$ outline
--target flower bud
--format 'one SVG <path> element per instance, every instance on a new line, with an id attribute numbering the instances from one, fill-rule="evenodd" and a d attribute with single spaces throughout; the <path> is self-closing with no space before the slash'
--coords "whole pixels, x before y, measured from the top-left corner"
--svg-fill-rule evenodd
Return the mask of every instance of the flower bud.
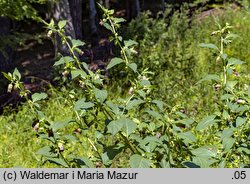
<path id="1" fill-rule="evenodd" d="M 51 38 L 49 37 L 51 37 L 53 33 L 52 30 L 49 30 L 47 34 L 47 37 Z"/>
<path id="2" fill-rule="evenodd" d="M 10 93 L 11 92 L 13 88 L 13 84 L 9 84 L 8 87 L 7 92 Z"/>
<path id="3" fill-rule="evenodd" d="M 58 143 L 58 147 L 60 152 L 63 152 L 64 150 L 64 145 L 62 143 Z"/>

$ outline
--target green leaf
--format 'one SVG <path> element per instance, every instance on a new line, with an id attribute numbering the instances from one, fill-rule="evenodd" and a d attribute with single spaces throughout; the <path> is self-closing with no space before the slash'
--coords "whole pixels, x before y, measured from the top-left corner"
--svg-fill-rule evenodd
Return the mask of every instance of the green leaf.
<path id="1" fill-rule="evenodd" d="M 215 119 L 216 116 L 214 115 L 210 115 L 212 116 L 209 116 L 203 119 L 203 120 L 199 122 L 196 128 L 197 131 L 198 129 L 198 131 L 206 128 L 216 122 Z"/>
<path id="2" fill-rule="evenodd" d="M 22 79 L 21 78 L 21 75 L 17 68 L 15 68 L 13 73 L 13 77 L 14 77 L 18 80 Z"/>
<path id="3" fill-rule="evenodd" d="M 72 48 L 75 48 L 80 46 L 84 46 L 86 44 L 80 40 L 71 39 L 73 40 L 71 40 L 72 44 Z"/>
<path id="4" fill-rule="evenodd" d="M 248 98 L 250 98 L 250 86 L 248 86 Z"/>
<path id="5" fill-rule="evenodd" d="M 228 81 L 226 82 L 226 86 L 229 90 L 233 90 L 235 86 L 238 82 L 239 81 Z"/>
<path id="6" fill-rule="evenodd" d="M 125 40 L 124 43 L 125 47 L 128 47 L 139 44 L 135 41 L 131 40 Z"/>
<path id="7" fill-rule="evenodd" d="M 34 93 L 31 98 L 32 98 L 32 101 L 35 102 L 42 100 L 47 98 L 47 94 L 45 93 Z"/>
<path id="8" fill-rule="evenodd" d="M 108 23 L 104 22 L 103 25 L 104 27 L 112 32 L 113 32 L 113 29 L 112 28 Z"/>
<path id="9" fill-rule="evenodd" d="M 58 165 L 60 165 L 64 167 L 68 167 L 67 163 L 62 159 L 60 158 L 47 158 L 47 160 Z"/>
<path id="10" fill-rule="evenodd" d="M 231 128 L 230 128 L 223 130 L 223 131 L 221 135 L 221 138 L 222 140 L 226 138 L 230 138 L 234 133 L 233 129 Z"/>
<path id="11" fill-rule="evenodd" d="M 55 132 L 60 129 L 64 128 L 65 127 L 71 122 L 73 121 L 71 120 L 67 120 L 69 121 L 60 122 L 56 122 L 51 125 L 51 127 L 53 130 Z"/>
<path id="12" fill-rule="evenodd" d="M 121 63 L 123 63 L 123 60 L 120 58 L 114 57 L 116 58 L 112 58 L 110 62 L 107 66 L 107 69 L 110 69 L 115 66 Z"/>
<path id="13" fill-rule="evenodd" d="M 72 135 L 64 135 L 64 138 L 69 141 L 74 142 L 78 142 L 79 140 L 76 136 Z"/>
<path id="14" fill-rule="evenodd" d="M 107 126 L 109 134 L 110 133 L 113 135 L 115 135 L 122 129 L 124 120 L 123 119 L 125 118 L 122 118 L 117 120 L 111 121 Z"/>
<path id="15" fill-rule="evenodd" d="M 149 168 L 152 164 L 152 162 L 148 159 L 142 157 L 142 156 L 135 154 L 131 156 L 130 159 L 130 166 L 133 168 Z"/>
<path id="16" fill-rule="evenodd" d="M 150 86 L 151 84 L 149 80 L 144 79 L 140 81 L 140 85 L 143 86 Z"/>
<path id="17" fill-rule="evenodd" d="M 114 23 L 118 24 L 122 22 L 125 22 L 126 20 L 122 18 L 118 18 L 114 17 L 113 19 Z"/>
<path id="18" fill-rule="evenodd" d="M 144 101 L 140 99 L 134 99 L 130 101 L 129 102 L 126 107 L 127 110 L 129 110 L 135 107 L 136 107 L 141 104 L 145 102 Z"/>
<path id="19" fill-rule="evenodd" d="M 222 140 L 222 142 L 223 146 L 225 150 L 225 151 L 229 151 L 232 147 L 234 145 L 235 139 L 236 138 L 226 137 Z"/>
<path id="20" fill-rule="evenodd" d="M 236 123 L 236 127 L 238 127 L 242 125 L 247 121 L 246 118 L 238 117 L 237 116 Z"/>
<path id="21" fill-rule="evenodd" d="M 85 70 L 87 70 L 89 73 L 89 67 L 87 63 L 83 62 L 81 62 L 81 64 Z"/>
<path id="22" fill-rule="evenodd" d="M 90 168 L 95 168 L 95 167 L 92 161 L 87 158 L 83 157 L 73 157 L 74 162 L 75 162 L 82 168 L 87 168 L 85 167 Z"/>
<path id="23" fill-rule="evenodd" d="M 222 95 L 220 99 L 223 100 L 227 100 L 230 99 L 231 100 L 235 97 L 231 94 L 225 94 L 223 95 Z"/>
<path id="24" fill-rule="evenodd" d="M 200 83 L 204 81 L 209 81 L 213 80 L 216 81 L 220 81 L 220 77 L 218 75 L 212 74 L 210 74 L 208 75 L 199 81 L 197 82 Z"/>
<path id="25" fill-rule="evenodd" d="M 137 71 L 137 65 L 134 63 L 130 63 L 132 64 L 128 64 L 128 65 L 133 71 L 134 72 L 136 73 Z"/>
<path id="26" fill-rule="evenodd" d="M 238 59 L 234 58 L 230 58 L 228 61 L 228 65 L 227 63 L 228 66 L 236 65 L 240 65 L 246 63 Z"/>
<path id="27" fill-rule="evenodd" d="M 78 100 L 75 104 L 75 110 L 79 110 L 86 109 L 90 108 L 94 106 L 94 103 L 90 102 L 85 102 L 85 98 Z"/>
<path id="28" fill-rule="evenodd" d="M 217 160 L 209 158 L 210 159 L 203 157 L 193 157 L 193 163 L 196 164 L 196 165 L 201 167 L 202 168 L 210 168 L 210 167 L 213 163 L 217 162 Z"/>
<path id="29" fill-rule="evenodd" d="M 217 148 L 214 146 L 205 146 L 195 149 L 191 150 L 192 154 L 196 155 L 198 157 L 208 158 L 212 157 L 216 157 L 217 153 Z"/>
<path id="30" fill-rule="evenodd" d="M 240 147 L 236 149 L 238 150 L 236 151 L 247 154 L 248 155 L 250 155 L 250 149 L 246 147 Z"/>
<path id="31" fill-rule="evenodd" d="M 104 149 L 104 153 L 102 155 L 102 160 L 105 166 L 109 166 L 109 168 L 112 163 L 112 161 L 116 156 L 117 155 L 123 151 L 124 147 L 124 145 L 120 144 L 116 144 L 118 145 L 109 146 L 105 148 Z"/>
<path id="32" fill-rule="evenodd" d="M 66 63 L 72 62 L 75 60 L 73 58 L 69 56 L 64 56 L 66 57 L 61 57 L 60 60 L 54 63 L 54 66 L 58 66 Z"/>
<path id="33" fill-rule="evenodd" d="M 59 21 L 58 25 L 59 29 L 60 29 L 64 28 L 67 23 L 67 21 L 65 20 L 61 20 L 63 21 Z"/>
<path id="34" fill-rule="evenodd" d="M 37 154 L 47 157 L 56 157 L 56 154 L 52 152 L 51 148 L 49 146 L 45 146 L 43 147 L 37 151 Z"/>
<path id="35" fill-rule="evenodd" d="M 226 60 L 228 56 L 227 54 L 222 54 L 221 57 L 223 60 Z"/>
<path id="36" fill-rule="evenodd" d="M 189 118 L 187 119 L 183 119 L 179 121 L 175 122 L 178 123 L 188 126 L 187 127 L 191 125 L 194 121 L 194 120 Z"/>
<path id="37" fill-rule="evenodd" d="M 210 43 L 206 44 L 207 43 L 203 43 L 199 44 L 200 47 L 207 48 L 214 49 L 219 51 L 219 48 L 215 45 Z"/>
<path id="38" fill-rule="evenodd" d="M 158 108 L 162 111 L 163 111 L 163 108 L 164 102 L 159 100 L 153 100 L 152 103 L 156 104 Z"/>
<path id="39" fill-rule="evenodd" d="M 163 120 L 164 119 L 161 114 L 160 115 L 157 111 L 153 111 L 149 109 L 146 109 L 145 112 L 149 114 L 154 117 L 154 118 Z"/>
<path id="40" fill-rule="evenodd" d="M 3 72 L 2 73 L 6 79 L 8 79 L 10 82 L 12 79 L 12 74 L 10 73 L 6 74 L 8 73 Z"/>
<path id="41" fill-rule="evenodd" d="M 107 92 L 106 90 L 101 90 L 96 88 L 96 89 L 93 90 L 96 98 L 98 101 L 99 102 L 102 104 L 107 98 L 108 93 Z"/>
<path id="42" fill-rule="evenodd" d="M 186 161 L 182 163 L 183 165 L 189 168 L 200 168 L 200 166 L 194 163 L 189 161 Z"/>
<path id="43" fill-rule="evenodd" d="M 146 93 L 142 90 L 138 90 L 137 92 L 141 97 L 145 99 L 146 97 Z"/>
<path id="44" fill-rule="evenodd" d="M 72 79 L 77 78 L 75 77 L 81 76 L 83 78 L 87 76 L 87 75 L 83 70 L 77 69 L 76 70 L 72 70 L 71 73 Z"/>
<path id="45" fill-rule="evenodd" d="M 106 105 L 111 109 L 113 113 L 117 115 L 120 114 L 120 110 L 118 105 L 113 103 L 114 102 L 108 101 L 106 101 Z"/>
<path id="46" fill-rule="evenodd" d="M 190 143 L 198 141 L 197 140 L 196 136 L 191 132 L 189 131 L 190 132 L 179 133 L 177 134 L 179 138 L 183 139 L 184 141 Z"/>
<path id="47" fill-rule="evenodd" d="M 127 137 L 135 130 L 137 126 L 136 123 L 131 120 L 127 118 L 120 118 L 123 120 L 121 120 L 123 123 L 123 129 L 125 133 L 126 137 Z"/>

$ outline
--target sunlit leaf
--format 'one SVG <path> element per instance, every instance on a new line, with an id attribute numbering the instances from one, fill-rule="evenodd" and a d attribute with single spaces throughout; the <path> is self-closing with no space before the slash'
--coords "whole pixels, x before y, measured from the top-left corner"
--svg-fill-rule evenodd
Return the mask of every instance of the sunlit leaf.
<path id="1" fill-rule="evenodd" d="M 227 63 L 228 66 L 235 65 L 240 65 L 246 63 L 238 59 L 234 58 L 230 58 L 228 61 L 228 65 Z"/>
<path id="2" fill-rule="evenodd" d="M 52 152 L 51 148 L 49 146 L 45 146 L 41 148 L 37 151 L 37 154 L 47 157 L 56 157 L 56 154 Z"/>
<path id="3" fill-rule="evenodd" d="M 142 156 L 135 154 L 131 156 L 130 159 L 130 166 L 133 168 L 150 168 L 150 167 L 152 164 L 152 162 L 148 159 L 142 157 Z"/>
<path id="4" fill-rule="evenodd" d="M 84 46 L 85 44 L 83 41 L 79 40 L 72 39 L 71 42 L 72 42 L 72 46 L 73 48 L 81 46 Z"/>
<path id="5" fill-rule="evenodd" d="M 60 158 L 47 158 L 47 160 L 58 165 L 60 165 L 64 167 L 68 167 L 68 166 L 64 159 Z"/>
<path id="6" fill-rule="evenodd" d="M 110 133 L 113 135 L 115 135 L 121 130 L 123 126 L 123 121 L 124 123 L 123 118 L 120 119 L 112 121 L 107 125 L 108 131 Z"/>
<path id="7" fill-rule="evenodd" d="M 217 153 L 217 148 L 214 146 L 205 146 L 195 149 L 191 150 L 192 154 L 196 155 L 198 157 L 202 157 L 207 158 L 212 157 L 216 157 Z"/>
<path id="8" fill-rule="evenodd" d="M 76 70 L 72 70 L 71 73 L 72 79 L 77 78 L 75 77 L 81 76 L 83 78 L 87 76 L 87 75 L 84 71 L 79 69 L 74 69 Z"/>
<path id="9" fill-rule="evenodd" d="M 139 44 L 135 41 L 131 40 L 125 40 L 124 43 L 125 47 L 128 47 Z"/>
<path id="10" fill-rule="evenodd" d="M 67 23 L 67 21 L 65 20 L 61 20 L 63 21 L 59 21 L 58 25 L 59 29 L 60 29 L 64 28 Z"/>
<path id="11" fill-rule="evenodd" d="M 47 98 L 47 94 L 45 93 L 34 93 L 31 98 L 32 98 L 32 101 L 35 102 L 42 100 Z"/>
<path id="12" fill-rule="evenodd" d="M 103 103 L 107 98 L 108 93 L 107 92 L 106 90 L 95 89 L 93 90 L 96 98 L 100 103 Z"/>
<path id="13" fill-rule="evenodd" d="M 132 72 L 137 72 L 137 65 L 135 63 L 130 63 L 128 66 L 134 71 Z"/>
<path id="14" fill-rule="evenodd" d="M 13 74 L 14 77 L 18 80 L 22 79 L 21 78 L 21 75 L 17 68 L 15 68 Z"/>
<path id="15" fill-rule="evenodd" d="M 136 127 L 137 127 L 136 123 L 131 120 L 127 118 L 122 118 L 123 124 L 123 129 L 125 133 L 125 135 L 128 137 L 134 130 L 135 132 Z"/>
<path id="16" fill-rule="evenodd" d="M 201 130 L 206 128 L 216 122 L 215 117 L 217 116 L 214 115 L 210 115 L 212 116 L 209 116 L 205 118 L 199 122 L 196 128 L 196 130 Z"/>
<path id="17" fill-rule="evenodd" d="M 114 59 L 113 57 L 107 67 L 107 69 L 110 69 L 115 66 L 119 64 L 125 62 L 120 58 L 115 57 Z"/>
<path id="18" fill-rule="evenodd" d="M 238 127 L 242 125 L 247 121 L 246 118 L 238 117 L 237 116 L 236 123 L 236 127 Z"/>
<path id="19" fill-rule="evenodd" d="M 197 140 L 196 136 L 191 132 L 185 132 L 183 133 L 178 133 L 178 137 L 182 139 L 186 142 L 191 143 L 192 142 L 196 142 Z"/>
<path id="20" fill-rule="evenodd" d="M 225 151 L 229 151 L 233 146 L 235 141 L 235 138 L 227 137 L 225 137 L 222 141 L 223 146 L 225 150 Z"/>
<path id="21" fill-rule="evenodd" d="M 94 103 L 90 102 L 85 102 L 85 98 L 78 100 L 75 104 L 75 110 L 78 110 L 92 108 L 94 105 Z"/>
<path id="22" fill-rule="evenodd" d="M 210 74 L 204 77 L 204 78 L 197 82 L 200 83 L 204 81 L 220 81 L 220 77 L 218 75 L 212 74 Z"/>
<path id="23" fill-rule="evenodd" d="M 54 66 L 58 66 L 66 63 L 72 62 L 75 60 L 73 58 L 69 56 L 64 56 L 66 57 L 61 57 L 59 61 L 58 59 L 58 61 L 54 63 Z"/>
<path id="24" fill-rule="evenodd" d="M 206 44 L 207 43 L 202 43 L 198 45 L 200 46 L 200 47 L 213 49 L 218 50 L 220 49 L 215 45 L 210 43 Z"/>
<path id="25" fill-rule="evenodd" d="M 129 110 L 135 107 L 136 107 L 141 104 L 145 102 L 144 101 L 140 99 L 134 99 L 130 101 L 129 102 L 126 107 L 127 110 Z"/>

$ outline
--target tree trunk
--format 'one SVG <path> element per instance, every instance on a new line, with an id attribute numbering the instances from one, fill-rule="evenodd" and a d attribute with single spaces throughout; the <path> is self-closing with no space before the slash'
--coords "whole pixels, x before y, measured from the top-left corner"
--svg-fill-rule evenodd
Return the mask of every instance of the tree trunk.
<path id="1" fill-rule="evenodd" d="M 79 39 L 83 39 L 83 33 L 82 29 L 83 31 L 82 22 L 82 0 L 69 0 L 70 10 L 73 22 L 73 25 L 75 30 L 76 38 Z"/>
<path id="2" fill-rule="evenodd" d="M 65 34 L 70 37 L 75 39 L 76 37 L 75 28 L 74 30 L 73 20 L 70 12 L 70 8 L 68 0 L 61 0 L 53 5 L 53 17 L 56 23 L 62 20 L 67 20 L 67 24 L 64 28 L 65 30 Z M 62 44 L 61 39 L 57 36 L 55 40 L 55 49 L 56 53 L 60 52 L 63 55 L 68 55 L 69 53 L 69 51 L 66 45 Z"/>
<path id="3" fill-rule="evenodd" d="M 90 22 L 91 34 L 93 35 L 97 34 L 97 28 L 96 23 L 97 13 L 96 9 L 95 2 L 94 0 L 89 0 L 90 15 L 89 20 L 90 18 Z"/>
<path id="4" fill-rule="evenodd" d="M 12 49 L 8 46 L 4 45 L 1 45 L 1 44 L 5 44 L 3 43 L 5 42 L 1 41 L 0 45 L 0 72 L 5 71 L 10 71 L 13 67 L 13 53 Z M 10 35 L 11 27 L 11 21 L 10 19 L 5 17 L 1 17 L 0 20 L 0 39 L 5 37 L 9 35 Z"/>
<path id="5" fill-rule="evenodd" d="M 165 0 L 161 0 L 162 8 L 162 9 L 164 12 L 166 8 L 165 5 Z"/>
<path id="6" fill-rule="evenodd" d="M 141 11 L 140 2 L 139 0 L 127 0 L 126 3 L 126 9 L 127 19 L 130 20 L 133 18 L 135 18 L 140 12 Z"/>
<path id="7" fill-rule="evenodd" d="M 110 6 L 109 1 L 110 0 L 105 0 L 105 8 L 109 9 Z"/>
<path id="8" fill-rule="evenodd" d="M 137 16 L 140 12 L 141 11 L 140 8 L 141 10 L 140 5 L 140 1 L 138 0 L 136 0 L 134 1 L 135 5 L 134 3 L 135 9 L 135 16 Z"/>

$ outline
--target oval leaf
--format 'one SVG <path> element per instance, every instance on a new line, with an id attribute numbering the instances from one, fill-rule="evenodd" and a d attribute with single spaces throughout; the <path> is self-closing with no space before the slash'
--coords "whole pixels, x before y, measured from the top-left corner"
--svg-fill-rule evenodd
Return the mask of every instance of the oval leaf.
<path id="1" fill-rule="evenodd" d="M 118 120 L 111 121 L 107 126 L 108 130 L 108 132 L 112 134 L 112 135 L 116 135 L 122 128 L 123 127 L 123 123 L 122 119 L 118 119 Z"/>
<path id="2" fill-rule="evenodd" d="M 152 162 L 148 159 L 142 157 L 142 156 L 135 154 L 131 156 L 130 159 L 130 166 L 133 168 L 149 168 L 152 164 Z"/>
<path id="3" fill-rule="evenodd" d="M 217 46 L 213 44 L 209 43 L 208 44 L 204 43 L 202 43 L 198 46 L 205 48 L 209 48 L 212 49 L 219 50 Z"/>
<path id="4" fill-rule="evenodd" d="M 45 93 L 34 93 L 32 96 L 32 101 L 35 102 L 39 101 L 43 99 L 46 99 L 47 98 L 47 94 Z"/>
<path id="5" fill-rule="evenodd" d="M 209 116 L 205 118 L 201 121 L 199 122 L 196 128 L 196 130 L 201 130 L 206 128 L 216 122 L 215 119 L 216 116 L 214 115 L 210 115 L 212 116 Z"/>
<path id="6" fill-rule="evenodd" d="M 123 129 L 127 137 L 135 130 L 137 126 L 136 123 L 131 120 L 127 118 L 121 118 L 121 120 L 123 124 Z"/>
<path id="7" fill-rule="evenodd" d="M 124 61 L 120 58 L 116 58 L 118 57 L 111 59 L 110 63 L 108 64 L 107 69 L 110 69 L 115 66 L 123 62 Z"/>
<path id="8" fill-rule="evenodd" d="M 64 28 L 67 23 L 67 21 L 65 20 L 63 20 L 59 22 L 58 25 L 59 29 L 60 29 Z"/>
<path id="9" fill-rule="evenodd" d="M 106 90 L 104 90 L 94 89 L 94 93 L 96 98 L 98 101 L 98 102 L 103 103 L 106 99 L 108 94 Z"/>

